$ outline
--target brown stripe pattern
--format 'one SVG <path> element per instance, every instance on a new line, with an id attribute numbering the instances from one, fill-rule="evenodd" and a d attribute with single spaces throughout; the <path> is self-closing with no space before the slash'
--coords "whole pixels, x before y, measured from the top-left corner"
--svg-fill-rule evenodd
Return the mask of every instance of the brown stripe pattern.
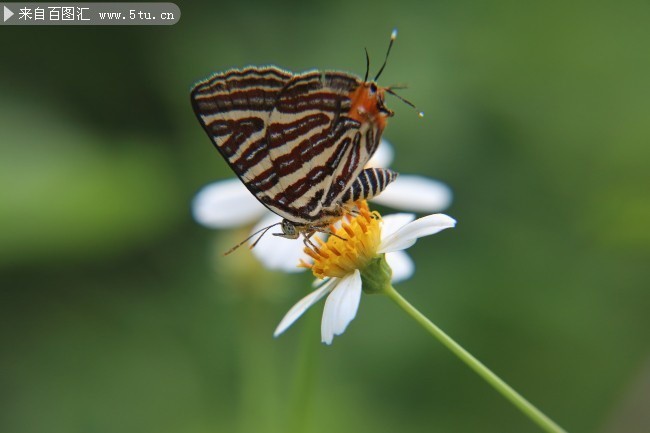
<path id="1" fill-rule="evenodd" d="M 346 73 L 312 71 L 300 74 L 293 74 L 274 67 L 249 67 L 215 75 L 195 85 L 191 93 L 191 101 L 197 117 L 219 151 L 245 185 L 258 200 L 275 213 L 294 223 L 321 226 L 341 215 L 343 203 L 377 195 L 397 175 L 389 170 L 363 168 L 378 146 L 381 132 L 372 122 L 360 122 L 347 116 L 351 106 L 350 94 L 363 82 L 358 78 Z"/>

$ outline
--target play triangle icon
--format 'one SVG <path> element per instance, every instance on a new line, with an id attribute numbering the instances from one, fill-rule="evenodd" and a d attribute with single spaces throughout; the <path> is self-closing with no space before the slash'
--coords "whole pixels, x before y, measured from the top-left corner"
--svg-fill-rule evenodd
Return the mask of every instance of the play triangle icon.
<path id="1" fill-rule="evenodd" d="M 15 14 L 6 6 L 4 6 L 4 12 L 3 16 L 4 22 L 5 22 Z"/>

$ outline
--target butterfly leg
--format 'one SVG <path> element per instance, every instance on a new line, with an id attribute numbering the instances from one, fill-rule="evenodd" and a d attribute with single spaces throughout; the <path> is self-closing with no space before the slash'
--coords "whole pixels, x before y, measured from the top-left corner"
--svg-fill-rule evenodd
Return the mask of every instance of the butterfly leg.
<path id="1" fill-rule="evenodd" d="M 314 234 L 318 232 L 323 233 L 330 236 L 334 236 L 344 241 L 348 240 L 347 239 L 337 234 L 328 226 L 313 226 L 308 230 L 303 233 L 303 242 L 307 248 L 311 249 L 317 253 L 319 252 L 319 248 L 311 239 Z"/>
<path id="2" fill-rule="evenodd" d="M 315 234 L 317 230 L 311 229 L 303 233 L 303 242 L 306 248 L 308 248 L 317 253 L 320 251 L 318 247 L 315 243 L 312 242 L 311 237 Z"/>
<path id="3" fill-rule="evenodd" d="M 344 214 L 348 214 L 352 215 L 356 217 L 360 215 L 360 213 L 356 204 L 356 202 L 354 202 L 350 204 L 340 204 L 339 206 L 341 210 L 342 210 Z"/>
<path id="4" fill-rule="evenodd" d="M 319 228 L 318 227 L 318 231 L 327 235 L 336 237 L 342 240 L 346 241 L 347 239 L 337 234 L 332 230 L 331 226 L 324 226 Z"/>

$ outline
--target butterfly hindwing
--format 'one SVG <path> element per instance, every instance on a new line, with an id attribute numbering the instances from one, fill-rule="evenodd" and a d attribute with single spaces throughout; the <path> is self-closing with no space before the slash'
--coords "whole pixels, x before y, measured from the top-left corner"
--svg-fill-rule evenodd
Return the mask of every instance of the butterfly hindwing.
<path id="1" fill-rule="evenodd" d="M 323 72 L 313 71 L 296 75 L 282 92 L 269 119 L 268 137 L 269 153 L 278 177 L 278 185 L 269 191 L 268 206 L 291 216 L 290 221 L 304 224 L 321 221 L 340 214 L 340 197 L 347 190 L 377 147 L 378 141 L 368 145 L 365 141 L 364 124 L 348 116 L 351 106 L 350 95 L 363 83 L 353 75 L 337 72 Z"/>

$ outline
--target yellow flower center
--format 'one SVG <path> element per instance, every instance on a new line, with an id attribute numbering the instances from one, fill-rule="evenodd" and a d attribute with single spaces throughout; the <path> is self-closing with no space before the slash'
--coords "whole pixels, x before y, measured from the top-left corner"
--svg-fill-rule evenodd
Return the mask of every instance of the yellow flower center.
<path id="1" fill-rule="evenodd" d="M 329 226 L 331 233 L 326 242 L 317 237 L 313 238 L 320 244 L 317 248 L 305 248 L 304 252 L 314 259 L 314 263 L 310 264 L 301 260 L 300 266 L 310 268 L 317 278 L 334 277 L 341 278 L 351 273 L 356 269 L 364 269 L 372 259 L 376 257 L 380 242 L 381 226 L 381 217 L 377 211 L 371 213 L 365 200 L 357 203 L 358 211 L 356 215 L 347 214 L 341 221 L 341 225 L 339 229 L 333 225 Z"/>

